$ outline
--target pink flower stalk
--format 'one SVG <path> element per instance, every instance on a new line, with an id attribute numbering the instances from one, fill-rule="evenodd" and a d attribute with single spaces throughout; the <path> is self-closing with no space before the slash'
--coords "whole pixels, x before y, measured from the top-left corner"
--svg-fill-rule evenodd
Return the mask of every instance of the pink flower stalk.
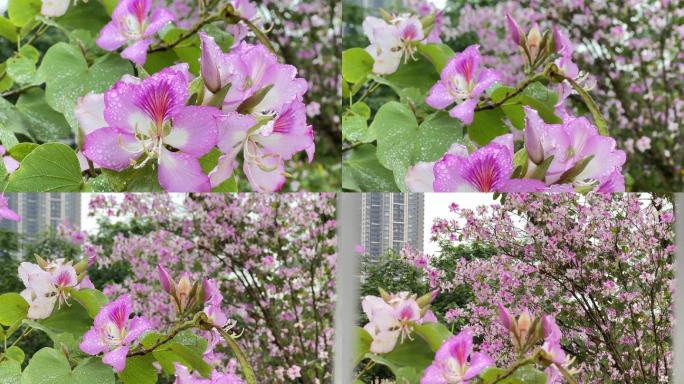
<path id="1" fill-rule="evenodd" d="M 403 56 L 407 60 L 414 57 L 416 49 L 415 44 L 425 38 L 423 28 L 419 18 L 405 14 L 394 18 L 390 23 L 375 17 L 365 17 L 363 24 L 363 29 L 370 42 L 366 50 L 374 60 L 373 72 L 379 74 L 390 74 L 395 72 L 400 64 Z"/>
<path id="2" fill-rule="evenodd" d="M 116 372 L 122 372 L 125 367 L 127 354 L 134 343 L 144 332 L 153 328 L 146 318 L 136 317 L 129 319 L 132 309 L 132 302 L 128 295 L 124 295 L 102 307 L 95 319 L 93 327 L 85 334 L 80 345 L 81 350 L 86 353 L 92 355 L 104 354 L 102 358 L 103 363 L 111 365 Z"/>
<path id="3" fill-rule="evenodd" d="M 203 75 L 208 91 L 213 92 L 231 84 L 221 109 L 227 113 L 218 120 L 218 147 L 224 154 L 210 176 L 212 186 L 217 186 L 230 177 L 238 165 L 237 156 L 243 154 L 243 170 L 254 191 L 273 192 L 281 189 L 286 181 L 284 163 L 300 151 L 306 151 L 310 163 L 313 159 L 315 148 L 312 127 L 306 123 L 306 107 L 303 103 L 303 96 L 307 89 L 306 81 L 296 77 L 297 71 L 295 67 L 278 63 L 277 57 L 261 44 L 255 46 L 243 43 L 225 55 L 212 38 L 200 34 L 203 49 L 201 64 Z M 255 105 L 243 106 L 246 100 L 250 100 Z"/>
<path id="4" fill-rule="evenodd" d="M 449 112 L 450 116 L 457 118 L 467 125 L 472 123 L 476 106 L 479 100 L 479 96 L 495 82 L 500 80 L 500 76 L 492 70 L 480 68 L 481 57 L 479 51 L 479 45 L 471 45 L 462 52 L 452 57 L 442 71 L 440 80 L 432 87 L 426 100 L 427 104 L 437 109 L 444 109 L 453 103 L 457 103 Z"/>
<path id="5" fill-rule="evenodd" d="M 493 365 L 495 361 L 486 354 L 479 352 L 472 353 L 473 345 L 473 337 L 470 331 L 466 329 L 460 332 L 458 335 L 449 337 L 436 353 L 433 363 L 426 369 L 420 382 L 422 384 L 451 384 L 468 383 L 486 368 Z"/>
<path id="6" fill-rule="evenodd" d="M 120 55 L 142 66 L 146 60 L 148 47 L 154 41 L 152 37 L 166 24 L 174 20 L 175 16 L 169 11 L 163 8 L 156 9 L 150 14 L 152 0 L 121 0 L 114 10 L 112 16 L 112 20 L 102 29 L 96 42 L 100 48 L 110 51 L 115 51 L 125 44 L 129 44 Z"/>
<path id="7" fill-rule="evenodd" d="M 161 187 L 170 192 L 210 192 L 212 187 L 209 178 L 203 171 L 198 159 L 216 146 L 217 136 L 216 117 L 219 111 L 213 107 L 197 106 L 187 106 L 189 73 L 186 65 L 178 65 L 163 70 L 143 80 L 126 76 L 105 93 L 103 114 L 106 125 L 87 134 L 84 141 L 83 152 L 86 157 L 103 168 L 120 171 L 129 167 L 141 168 L 151 161 L 158 163 L 158 179 Z M 80 118 L 90 122 L 87 115 Z M 99 120 L 99 113 L 92 114 Z"/>
<path id="8" fill-rule="evenodd" d="M 17 222 L 21 220 L 21 216 L 15 212 L 9 209 L 9 205 L 6 197 L 2 194 L 0 194 L 0 218 L 9 220 Z"/>
<path id="9" fill-rule="evenodd" d="M 11 174 L 16 171 L 19 167 L 20 163 L 9 155 L 5 155 L 6 153 L 4 146 L 0 145 L 0 157 L 2 157 L 2 160 L 6 170 L 8 174 Z"/>
<path id="10" fill-rule="evenodd" d="M 175 369 L 175 378 L 176 376 L 175 384 L 244 384 L 244 381 L 232 373 L 220 373 L 214 369 L 210 379 L 204 379 L 190 373 L 187 367 L 179 363 L 174 363 Z"/>

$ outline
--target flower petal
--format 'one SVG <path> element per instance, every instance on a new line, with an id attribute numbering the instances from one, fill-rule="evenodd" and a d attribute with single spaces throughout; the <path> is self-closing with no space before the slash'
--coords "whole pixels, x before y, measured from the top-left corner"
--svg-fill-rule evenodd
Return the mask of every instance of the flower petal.
<path id="1" fill-rule="evenodd" d="M 100 335 L 95 328 L 92 328 L 85 333 L 81 342 L 79 346 L 82 351 L 90 355 L 96 355 L 107 350 L 107 346 L 104 342 Z"/>
<path id="2" fill-rule="evenodd" d="M 433 169 L 434 175 L 433 190 L 436 192 L 478 192 L 478 190 L 469 182 L 461 176 L 462 168 L 465 164 L 465 159 L 451 154 L 447 154 L 440 160 L 436 162 Z"/>
<path id="3" fill-rule="evenodd" d="M 448 384 L 448 383 L 439 365 L 434 361 L 424 372 L 423 376 L 421 379 L 420 384 Z"/>
<path id="4" fill-rule="evenodd" d="M 104 354 L 102 358 L 102 362 L 111 366 L 112 366 L 115 371 L 119 373 L 125 369 L 126 361 L 126 356 L 129 350 L 129 346 L 121 346 L 109 352 Z"/>
<path id="5" fill-rule="evenodd" d="M 463 122 L 464 124 L 469 125 L 472 123 L 476 106 L 479 100 L 471 98 L 466 100 L 460 104 L 451 109 L 449 113 L 451 117 L 457 118 Z"/>
<path id="6" fill-rule="evenodd" d="M 141 40 L 140 40 L 129 46 L 121 53 L 122 57 L 130 60 L 136 64 L 140 65 L 144 65 L 146 61 L 147 53 L 149 46 L 154 40 L 150 38 L 146 38 Z"/>
<path id="7" fill-rule="evenodd" d="M 430 90 L 428 97 L 426 99 L 426 103 L 432 107 L 438 109 L 443 109 L 455 101 L 449 92 L 448 88 L 444 84 L 442 81 L 438 81 Z"/>
<path id="8" fill-rule="evenodd" d="M 470 366 L 466 372 L 465 376 L 462 378 L 465 380 L 470 380 L 478 375 L 486 368 L 493 365 L 494 363 L 493 359 L 486 354 L 481 352 L 476 352 L 472 354 L 470 361 Z"/>
<path id="9" fill-rule="evenodd" d="M 270 153 L 266 153 L 253 142 L 248 142 L 245 157 L 246 159 L 243 166 L 243 170 L 248 179 L 253 190 L 259 192 L 275 192 L 281 189 L 286 181 L 284 174 L 284 162 L 278 155 Z"/>
<path id="10" fill-rule="evenodd" d="M 131 344 L 137 339 L 145 332 L 153 328 L 152 327 L 151 323 L 147 320 L 141 317 L 135 317 L 131 319 L 127 327 L 128 332 L 125 337 L 123 341 L 124 344 Z"/>
<path id="11" fill-rule="evenodd" d="M 261 101 L 254 108 L 255 111 L 276 111 L 280 112 L 285 106 L 296 100 L 301 100 L 308 87 L 306 80 L 300 78 L 296 78 L 297 73 L 297 69 L 290 65 L 280 64 L 276 64 L 271 66 L 263 76 L 262 82 L 255 89 L 261 89 L 272 84 L 272 87 Z"/>
<path id="12" fill-rule="evenodd" d="M 170 145 L 184 152 L 197 157 L 201 157 L 212 149 L 217 143 L 218 130 L 216 120 L 216 116 L 219 112 L 217 108 L 212 107 L 198 106 L 188 106 L 180 108 L 174 116 L 171 132 L 163 140 L 164 144 Z"/>
<path id="13" fill-rule="evenodd" d="M 104 98 L 105 109 L 104 110 L 104 118 L 108 126 L 128 131 L 131 135 L 137 131 L 147 130 L 153 123 L 152 119 L 135 103 L 141 83 L 136 83 L 121 79 L 116 83 L 105 93 Z"/>
<path id="14" fill-rule="evenodd" d="M 238 164 L 237 160 L 229 155 L 224 155 L 219 158 L 216 166 L 208 175 L 210 179 L 212 188 L 216 187 L 232 176 L 233 173 Z"/>
<path id="15" fill-rule="evenodd" d="M 283 160 L 289 160 L 292 156 L 298 152 L 306 149 L 312 145 L 314 141 L 312 127 L 306 124 L 306 110 L 304 104 L 298 100 L 285 106 L 282 111 L 271 124 L 271 132 L 263 135 L 259 134 L 252 135 L 252 139 L 262 145 L 266 151 L 278 154 Z"/>
<path id="16" fill-rule="evenodd" d="M 483 92 L 489 88 L 492 84 L 500 80 L 500 76 L 494 70 L 488 69 L 482 69 L 478 76 L 477 83 L 473 90 L 472 95 L 474 97 L 479 96 Z"/>
<path id="17" fill-rule="evenodd" d="M 158 178 L 161 186 L 168 192 L 211 192 L 211 184 L 209 178 L 203 171 L 197 158 L 182 152 L 172 152 L 163 147 L 160 154 Z"/>
<path id="18" fill-rule="evenodd" d="M 21 221 L 21 216 L 8 208 L 4 207 L 0 207 L 0 218 L 2 218 L 13 221 L 17 222 Z"/>
<path id="19" fill-rule="evenodd" d="M 153 11 L 144 34 L 145 37 L 150 37 L 155 34 L 168 23 L 175 20 L 175 15 L 167 9 L 163 8 L 158 8 Z"/>
<path id="20" fill-rule="evenodd" d="M 114 51 L 120 48 L 127 40 L 127 39 L 119 30 L 115 22 L 111 21 L 101 30 L 99 36 L 96 41 L 97 45 L 101 48 L 108 51 Z"/>
<path id="21" fill-rule="evenodd" d="M 107 127 L 95 131 L 89 134 L 85 138 L 83 148 L 83 152 L 86 157 L 103 168 L 120 171 L 130 166 L 132 161 L 141 156 L 143 152 L 143 148 L 140 142 L 132 135 L 125 131 L 115 128 Z"/>
<path id="22" fill-rule="evenodd" d="M 75 114 L 81 129 L 85 135 L 86 135 L 98 129 L 109 126 L 105 120 L 104 116 L 105 102 L 104 94 L 100 94 L 91 92 L 78 99 L 75 109 Z"/>
<path id="23" fill-rule="evenodd" d="M 405 177 L 405 182 L 407 189 L 411 192 L 433 192 L 434 177 L 434 173 L 433 169 L 435 165 L 435 162 L 419 162 L 411 167 L 410 166 Z"/>

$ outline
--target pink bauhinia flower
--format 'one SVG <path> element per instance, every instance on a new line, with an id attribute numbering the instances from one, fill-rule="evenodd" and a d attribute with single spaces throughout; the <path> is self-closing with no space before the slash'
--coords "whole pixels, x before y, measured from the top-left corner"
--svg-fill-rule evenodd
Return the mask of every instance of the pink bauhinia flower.
<path id="1" fill-rule="evenodd" d="M 533 109 L 525 107 L 526 121 L 526 147 L 531 154 L 528 169 L 528 174 L 534 171 L 537 162 L 554 156 L 547 172 L 545 180 L 547 185 L 558 182 L 564 173 L 572 169 L 585 159 L 591 157 L 583 170 L 574 176 L 573 180 L 578 182 L 599 181 L 603 186 L 602 191 L 620 188 L 621 184 L 624 191 L 624 179 L 620 180 L 620 171 L 626 160 L 626 154 L 621 150 L 617 150 L 615 139 L 600 135 L 596 127 L 583 117 L 577 118 L 566 115 L 562 124 L 546 124 Z"/>
<path id="2" fill-rule="evenodd" d="M 0 219 L 5 219 L 18 222 L 21 221 L 21 216 L 9 208 L 8 202 L 6 198 L 3 194 L 0 194 Z"/>
<path id="3" fill-rule="evenodd" d="M 261 45 L 254 46 L 243 43 L 225 55 L 212 38 L 201 34 L 202 48 L 201 67 L 207 90 L 213 93 L 230 84 L 222 108 L 226 114 L 220 117 L 218 147 L 224 154 L 210 175 L 212 186 L 217 186 L 231 176 L 238 163 L 237 156 L 243 152 L 243 169 L 254 191 L 274 192 L 280 189 L 286 181 L 284 163 L 300 151 L 306 151 L 309 161 L 312 161 L 315 149 L 313 129 L 306 121 L 306 107 L 303 103 L 303 96 L 308 87 L 304 80 L 296 77 L 296 68 L 278 63 L 277 57 Z"/>
<path id="4" fill-rule="evenodd" d="M 76 270 L 70 263 L 60 259 L 54 262 L 43 266 L 27 262 L 22 262 L 18 268 L 18 274 L 26 288 L 21 292 L 21 296 L 26 300 L 29 305 L 27 317 L 31 319 L 43 319 L 49 317 L 52 313 L 57 302 L 60 306 L 68 303 L 69 293 L 69 289 L 80 289 Z"/>
<path id="5" fill-rule="evenodd" d="M 425 38 L 423 28 L 419 18 L 411 15 L 401 15 L 394 18 L 389 22 L 375 17 L 365 17 L 363 24 L 363 29 L 371 44 L 365 49 L 374 60 L 373 72 L 379 74 L 390 74 L 395 72 L 400 64 L 403 56 L 406 61 L 414 56 L 416 49 L 416 44 Z"/>
<path id="6" fill-rule="evenodd" d="M 478 375 L 486 368 L 494 364 L 494 360 L 484 353 L 478 352 L 473 353 L 473 336 L 469 330 L 463 330 L 458 335 L 449 337 L 436 353 L 433 363 L 426 369 L 420 382 L 422 384 L 458 384 L 462 383 L 467 384 Z"/>
<path id="7" fill-rule="evenodd" d="M 178 65 L 163 70 L 143 80 L 128 76 L 116 83 L 104 96 L 104 121 L 108 124 L 87 134 L 84 141 L 83 152 L 86 157 L 103 168 L 120 171 L 129 167 L 141 168 L 151 161 L 158 163 L 158 181 L 167 192 L 208 192 L 212 189 L 209 177 L 203 172 L 198 159 L 216 146 L 217 136 L 216 118 L 219 112 L 216 108 L 204 106 L 187 106 L 189 73 L 186 65 Z M 93 121 L 100 118 L 99 113 L 77 114 L 82 125 L 84 121 L 91 130 Z M 96 96 L 82 99 L 84 103 L 98 104 Z"/>
<path id="8" fill-rule="evenodd" d="M 109 51 L 115 51 L 125 44 L 129 45 L 121 54 L 121 56 L 132 61 L 142 66 L 145 62 L 149 45 L 154 41 L 152 37 L 166 24 L 174 20 L 175 16 L 169 11 L 163 8 L 155 9 L 150 16 L 152 0 L 121 0 L 114 10 L 112 16 L 112 20 L 102 29 L 96 43 L 102 48 Z"/>
<path id="9" fill-rule="evenodd" d="M 117 373 L 124 370 L 126 363 L 126 356 L 137 339 L 146 331 L 152 329 L 151 324 L 145 318 L 137 317 L 129 318 L 132 310 L 132 303 L 129 295 L 124 295 L 102 307 L 95 319 L 93 326 L 84 336 L 79 348 L 84 352 L 93 356 L 104 352 L 102 359 L 103 363 L 111 365 Z"/>
<path id="10" fill-rule="evenodd" d="M 481 58 L 478 45 L 472 45 L 450 59 L 442 71 L 440 80 L 432 87 L 426 100 L 427 104 L 437 109 L 446 109 L 449 105 L 456 103 L 449 113 L 452 117 L 457 118 L 467 125 L 472 123 L 476 106 L 479 100 L 479 96 L 501 77 L 494 70 L 480 68 Z"/>

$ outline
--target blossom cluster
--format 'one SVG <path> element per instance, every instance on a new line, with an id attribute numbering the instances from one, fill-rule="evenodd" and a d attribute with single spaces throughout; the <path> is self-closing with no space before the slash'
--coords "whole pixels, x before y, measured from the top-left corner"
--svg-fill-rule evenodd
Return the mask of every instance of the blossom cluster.
<path id="1" fill-rule="evenodd" d="M 525 75 L 523 71 L 524 56 L 518 54 L 518 47 L 508 39 L 500 38 L 506 28 L 507 14 L 511 15 L 525 27 L 545 26 L 551 23 L 568 31 L 571 39 L 582 46 L 573 52 L 573 60 L 582 68 L 592 68 L 593 94 L 603 115 L 607 117 L 611 133 L 622 150 L 639 157 L 639 161 L 626 167 L 633 183 L 632 190 L 678 190 L 681 183 L 681 125 L 675 116 L 681 116 L 684 107 L 678 88 L 670 86 L 682 78 L 684 67 L 681 54 L 681 41 L 684 36 L 681 1 L 631 1 L 624 3 L 600 1 L 591 2 L 546 0 L 521 1 L 505 1 L 490 5 L 466 4 L 459 12 L 459 21 L 444 26 L 444 34 L 449 41 L 474 35 L 484 50 L 483 60 L 486 65 L 500 69 L 503 80 L 507 83 L 522 81 Z M 633 13 L 624 10 L 639 8 Z M 571 101 L 569 107 L 575 107 Z"/>

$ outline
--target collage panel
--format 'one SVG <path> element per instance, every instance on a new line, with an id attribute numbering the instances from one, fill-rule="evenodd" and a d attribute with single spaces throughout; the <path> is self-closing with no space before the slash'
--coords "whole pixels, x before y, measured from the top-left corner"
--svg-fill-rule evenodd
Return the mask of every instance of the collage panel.
<path id="1" fill-rule="evenodd" d="M 590 192 L 678 192 L 684 190 L 683 111 L 681 81 L 684 70 L 682 63 L 682 1 L 571 1 L 343 0 L 343 24 L 342 83 L 343 190 L 361 192 Z"/>
<path id="2" fill-rule="evenodd" d="M 0 266 L 2 273 L 0 296 L 0 383 L 75 383 L 175 383 L 179 384 L 332 383 L 334 336 L 336 241 L 336 198 L 334 194 L 49 194 L 7 194 L 8 205 L 0 211 Z"/>
<path id="3" fill-rule="evenodd" d="M 340 248 L 341 262 L 354 264 L 356 276 L 346 281 L 359 287 L 353 297 L 339 295 L 339 301 L 355 306 L 355 313 L 344 320 L 350 323 L 344 332 L 355 335 L 355 346 L 345 362 L 351 373 L 343 382 L 440 384 L 459 383 L 616 383 L 679 382 L 673 378 L 673 346 L 675 270 L 674 198 L 670 195 L 644 194 L 582 195 L 572 194 L 508 194 L 505 199 L 495 199 L 491 194 L 437 194 L 370 193 L 342 196 L 339 237 L 358 244 L 355 250 Z M 357 213 L 346 215 L 346 210 L 355 207 Z"/>
<path id="4" fill-rule="evenodd" d="M 281 1 L 257 0 L 1 0 L 0 5 L 0 151 L 0 192 L 246 192 L 311 191 L 334 192 L 340 190 L 341 158 L 339 111 L 340 1 L 311 0 Z"/>

